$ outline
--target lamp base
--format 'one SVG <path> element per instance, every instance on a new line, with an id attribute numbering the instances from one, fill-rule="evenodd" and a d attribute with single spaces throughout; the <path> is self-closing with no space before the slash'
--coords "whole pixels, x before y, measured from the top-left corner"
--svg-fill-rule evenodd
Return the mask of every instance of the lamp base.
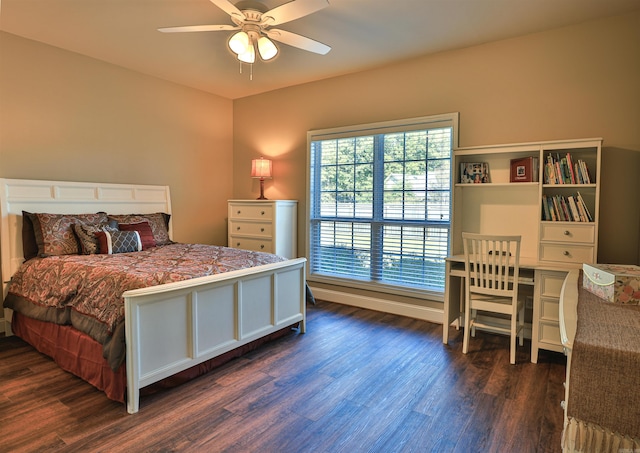
<path id="1" fill-rule="evenodd" d="M 267 199 L 264 195 L 264 179 L 261 178 L 260 181 L 260 196 L 256 199 L 259 200 L 267 200 Z"/>

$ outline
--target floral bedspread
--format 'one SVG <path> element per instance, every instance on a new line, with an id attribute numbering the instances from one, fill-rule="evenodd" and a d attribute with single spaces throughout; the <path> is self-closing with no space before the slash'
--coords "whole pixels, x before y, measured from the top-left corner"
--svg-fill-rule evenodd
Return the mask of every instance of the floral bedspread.
<path id="1" fill-rule="evenodd" d="M 153 248 L 146 251 L 108 255 L 66 255 L 32 259 L 24 263 L 12 278 L 4 305 L 38 319 L 63 324 L 70 324 L 91 336 L 107 347 L 117 330 L 122 331 L 118 340 L 123 346 L 124 305 L 122 294 L 128 290 L 212 275 L 286 260 L 271 254 L 200 244 L 172 244 Z M 104 358 L 111 354 L 106 350 Z"/>

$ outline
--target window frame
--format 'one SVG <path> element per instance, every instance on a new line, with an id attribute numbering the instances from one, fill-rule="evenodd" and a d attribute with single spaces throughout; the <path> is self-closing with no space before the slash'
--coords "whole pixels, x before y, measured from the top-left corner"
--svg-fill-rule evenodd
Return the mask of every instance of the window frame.
<path id="1" fill-rule="evenodd" d="M 452 127 L 449 184 L 449 213 L 447 250 L 451 249 L 453 205 L 453 152 L 458 146 L 458 131 L 459 113 L 451 113 L 388 121 L 308 131 L 307 136 L 307 162 L 306 177 L 307 185 L 306 198 L 307 208 L 305 213 L 306 229 L 305 239 L 306 257 L 311 264 L 311 210 L 313 206 L 312 193 L 312 154 L 311 150 L 312 142 L 325 140 L 405 132 L 446 127 Z M 307 265 L 307 278 L 310 282 L 314 282 L 384 293 L 388 293 L 423 299 L 438 300 L 443 300 L 443 291 L 412 287 L 403 287 L 398 285 L 352 279 L 346 277 L 311 274 L 311 265 Z M 420 222 L 420 226 L 429 226 L 428 222 Z M 377 222 L 373 219 L 369 224 L 373 226 Z M 353 218 L 349 220 L 353 222 L 357 220 Z"/>

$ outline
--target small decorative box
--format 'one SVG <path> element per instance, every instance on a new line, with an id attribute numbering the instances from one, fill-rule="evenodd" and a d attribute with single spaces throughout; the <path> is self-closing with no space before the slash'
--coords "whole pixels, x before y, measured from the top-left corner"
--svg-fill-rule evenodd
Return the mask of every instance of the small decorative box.
<path id="1" fill-rule="evenodd" d="M 610 302 L 629 305 L 640 305 L 640 266 L 630 265 L 602 264 L 583 264 L 583 287 L 590 292 Z"/>

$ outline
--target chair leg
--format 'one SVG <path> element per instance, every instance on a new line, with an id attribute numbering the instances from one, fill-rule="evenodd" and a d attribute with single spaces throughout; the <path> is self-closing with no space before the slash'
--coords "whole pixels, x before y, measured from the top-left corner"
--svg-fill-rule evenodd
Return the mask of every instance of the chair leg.
<path id="1" fill-rule="evenodd" d="M 464 321 L 463 342 L 463 346 L 462 350 L 463 354 L 467 354 L 470 333 L 471 321 L 471 311 L 469 307 L 469 300 L 467 297 L 465 308 Z"/>
<path id="2" fill-rule="evenodd" d="M 471 336 L 475 338 L 476 334 L 476 330 L 475 326 L 472 325 L 471 328 Z M 477 310 L 471 310 L 471 319 L 475 319 L 477 315 Z"/>
<path id="3" fill-rule="evenodd" d="M 519 342 L 520 346 L 524 346 L 524 334 L 525 314 L 525 306 L 524 302 L 521 306 L 520 311 L 519 318 L 520 316 L 520 327 Z"/>
<path id="4" fill-rule="evenodd" d="M 516 351 L 516 347 L 517 325 L 517 312 L 512 314 L 511 318 L 510 347 L 510 363 L 515 365 Z"/>

